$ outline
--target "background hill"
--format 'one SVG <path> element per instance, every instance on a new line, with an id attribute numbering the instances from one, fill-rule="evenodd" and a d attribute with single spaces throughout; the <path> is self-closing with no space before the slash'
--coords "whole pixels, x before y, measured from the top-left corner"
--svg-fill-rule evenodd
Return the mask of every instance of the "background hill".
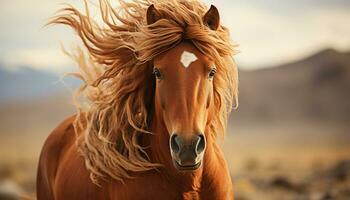
<path id="1" fill-rule="evenodd" d="M 235 120 L 245 122 L 259 122 L 263 123 L 268 120 L 273 120 L 280 121 L 284 120 L 303 121 L 308 120 L 329 121 L 337 123 L 348 123 L 350 120 L 350 52 L 341 52 L 331 49 L 327 49 L 298 61 L 274 67 L 269 67 L 264 69 L 253 71 L 240 71 L 240 106 L 237 112 L 233 114 Z"/>
<path id="2" fill-rule="evenodd" d="M 60 77 L 56 74 L 50 73 L 48 72 L 35 70 L 32 68 L 24 66 L 19 66 L 17 69 L 9 71 L 5 67 L 0 65 L 0 103 L 23 99 L 30 100 L 35 100 L 39 98 L 45 98 L 49 96 L 56 95 L 59 93 L 63 93 L 68 91 L 72 88 L 78 85 L 79 80 L 69 77 L 63 75 Z"/>
<path id="3" fill-rule="evenodd" d="M 234 121 L 245 123 L 246 122 L 262 123 L 267 120 L 297 120 L 301 121 L 308 120 L 322 120 L 343 123 L 350 121 L 350 94 L 349 90 L 350 86 L 350 52 L 341 52 L 331 49 L 326 49 L 315 54 L 300 60 L 290 63 L 278 66 L 272 66 L 264 68 L 260 70 L 248 71 L 240 70 L 239 94 L 240 100 L 240 105 L 238 110 L 233 112 L 233 117 Z M 8 71 L 0 66 L 0 107 L 9 109 L 10 105 L 16 102 L 16 107 L 20 110 L 24 110 L 29 113 L 31 107 L 33 112 L 39 111 L 31 104 L 45 105 L 48 107 L 44 110 L 62 110 L 62 108 L 68 109 L 67 101 L 57 101 L 60 99 L 69 99 L 74 88 L 81 82 L 74 78 L 67 77 L 63 78 L 53 74 L 34 70 L 27 67 L 22 67 L 17 71 Z M 21 109 L 23 106 L 28 109 Z"/>

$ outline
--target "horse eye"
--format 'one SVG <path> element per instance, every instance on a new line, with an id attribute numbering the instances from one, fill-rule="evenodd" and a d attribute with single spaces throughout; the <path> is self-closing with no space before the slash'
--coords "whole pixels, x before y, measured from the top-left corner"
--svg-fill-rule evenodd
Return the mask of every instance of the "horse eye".
<path id="1" fill-rule="evenodd" d="M 158 68 L 154 68 L 153 71 L 153 73 L 157 79 L 162 79 L 162 76 L 159 69 Z"/>
<path id="2" fill-rule="evenodd" d="M 212 79 L 214 76 L 216 72 L 216 68 L 212 68 L 209 73 L 208 76 L 209 79 Z"/>

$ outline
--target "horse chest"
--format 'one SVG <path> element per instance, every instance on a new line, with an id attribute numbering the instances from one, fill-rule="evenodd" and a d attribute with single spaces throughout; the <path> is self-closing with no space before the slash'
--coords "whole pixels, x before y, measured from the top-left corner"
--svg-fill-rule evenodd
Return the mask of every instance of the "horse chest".
<path id="1" fill-rule="evenodd" d="M 175 182 L 169 182 L 169 180 L 165 180 L 160 177 L 156 175 L 152 175 L 154 176 L 138 178 L 137 180 L 133 180 L 127 181 L 125 185 L 118 184 L 113 186 L 112 192 L 114 195 L 111 200 L 119 199 L 138 200 L 155 200 L 159 199 L 180 200 L 208 200 L 214 198 L 206 198 L 210 196 L 207 196 L 204 192 L 197 190 L 186 189 L 181 185 Z"/>
<path id="2" fill-rule="evenodd" d="M 112 194 L 110 200 L 126 199 L 131 200 L 140 200 L 169 199 L 180 199 L 177 191 L 170 187 L 170 185 L 162 183 L 159 179 L 155 178 L 145 181 L 147 180 L 140 178 L 142 179 L 136 180 L 127 181 L 125 185 L 119 183 L 112 186 L 110 193 Z"/>
<path id="3" fill-rule="evenodd" d="M 93 184 L 89 178 L 89 174 L 83 165 L 77 168 L 74 168 L 74 161 L 72 162 L 68 162 L 65 168 L 60 169 L 55 182 L 55 199 L 76 200 L 76 199 L 93 200 L 138 200 L 175 199 L 173 200 L 181 199 L 181 193 L 175 185 L 167 182 L 155 173 L 147 173 L 137 178 L 125 180 L 124 184 L 118 181 L 104 182 L 99 186 Z"/>
<path id="4" fill-rule="evenodd" d="M 91 183 L 88 174 L 81 174 L 76 172 L 70 174 L 69 179 L 57 181 L 55 199 L 76 200 L 76 199 L 93 200 L 101 200 L 99 199 L 108 200 L 151 200 L 164 199 L 175 200 L 193 200 L 220 199 L 217 192 L 211 189 L 203 188 L 199 191 L 189 190 L 185 191 L 176 183 L 168 182 L 157 176 L 153 176 L 149 175 L 125 181 L 125 185 L 119 182 L 103 183 L 100 187 Z"/>
<path id="5" fill-rule="evenodd" d="M 199 184 L 197 188 L 193 188 L 191 184 L 187 185 L 173 180 L 166 177 L 157 171 L 152 171 L 144 172 L 131 179 L 125 180 L 124 184 L 117 181 L 106 181 L 101 183 L 101 187 L 96 185 L 91 182 L 88 171 L 85 166 L 83 159 L 75 153 L 74 156 L 67 154 L 68 156 L 61 160 L 62 164 L 58 169 L 54 183 L 54 188 L 53 188 L 55 199 L 76 200 L 76 199 L 93 200 L 155 200 L 159 199 L 180 200 L 192 200 L 221 199 L 226 200 L 228 196 L 234 196 L 232 195 L 226 195 L 230 193 L 231 187 L 230 180 L 228 183 L 223 173 L 216 173 L 215 178 L 211 176 L 205 176 L 198 181 Z M 214 183 L 215 187 L 211 187 Z"/>

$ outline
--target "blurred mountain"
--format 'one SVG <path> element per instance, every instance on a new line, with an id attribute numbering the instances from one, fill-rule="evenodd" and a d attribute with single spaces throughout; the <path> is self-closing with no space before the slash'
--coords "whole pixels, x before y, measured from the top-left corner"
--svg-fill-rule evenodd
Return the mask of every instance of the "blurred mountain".
<path id="1" fill-rule="evenodd" d="M 233 112 L 233 121 L 246 122 L 263 123 L 270 120 L 281 121 L 300 121 L 311 120 L 346 123 L 350 121 L 350 52 L 341 52 L 331 49 L 327 49 L 298 61 L 274 67 L 270 67 L 254 71 L 240 71 L 240 83 L 239 87 L 240 91 L 240 102 L 238 110 Z"/>
<path id="2" fill-rule="evenodd" d="M 70 78 L 65 78 L 63 79 L 57 75 L 46 72 L 35 70 L 31 68 L 27 67 L 20 67 L 15 71 L 9 71 L 0 66 L 0 101 L 4 102 L 7 101 L 19 100 L 24 99 L 28 100 L 33 99 L 40 97 L 45 97 L 58 94 L 57 93 L 69 90 L 69 88 L 76 86 L 80 82 L 76 79 Z"/>
<path id="3" fill-rule="evenodd" d="M 240 126 L 255 124 L 264 124 L 268 122 L 274 124 L 281 122 L 306 122 L 310 121 L 327 122 L 346 124 L 350 121 L 350 52 L 341 52 L 331 49 L 327 49 L 301 60 L 283 65 L 252 71 L 240 71 L 240 100 L 238 110 L 233 111 L 230 124 L 236 124 Z M 0 122 L 1 132 L 18 132 L 17 121 L 23 122 L 24 130 L 33 130 L 29 128 L 43 121 L 51 128 L 68 115 L 73 113 L 74 109 L 70 100 L 71 92 L 60 80 L 58 76 L 26 68 L 16 72 L 10 72 L 2 70 L 0 65 Z M 73 88 L 79 84 L 78 80 L 72 78 L 63 80 Z"/>

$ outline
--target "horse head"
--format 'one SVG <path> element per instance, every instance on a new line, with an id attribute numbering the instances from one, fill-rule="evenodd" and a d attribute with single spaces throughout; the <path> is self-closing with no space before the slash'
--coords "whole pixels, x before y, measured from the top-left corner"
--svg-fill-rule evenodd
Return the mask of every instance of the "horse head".
<path id="1" fill-rule="evenodd" d="M 153 61 L 153 72 L 156 79 L 155 96 L 155 105 L 156 115 L 160 118 L 166 129 L 169 135 L 169 146 L 172 160 L 176 169 L 181 170 L 194 170 L 200 167 L 203 159 L 206 148 L 206 134 L 210 120 L 211 113 L 216 111 L 212 110 L 214 102 L 214 94 L 213 83 L 217 69 L 214 61 L 200 51 L 189 41 L 184 40 L 171 49 L 155 57 Z M 213 5 L 203 17 L 203 23 L 213 30 L 217 29 L 219 25 L 219 13 Z M 147 11 L 147 22 L 151 24 L 162 18 L 160 13 L 152 4 Z"/>

